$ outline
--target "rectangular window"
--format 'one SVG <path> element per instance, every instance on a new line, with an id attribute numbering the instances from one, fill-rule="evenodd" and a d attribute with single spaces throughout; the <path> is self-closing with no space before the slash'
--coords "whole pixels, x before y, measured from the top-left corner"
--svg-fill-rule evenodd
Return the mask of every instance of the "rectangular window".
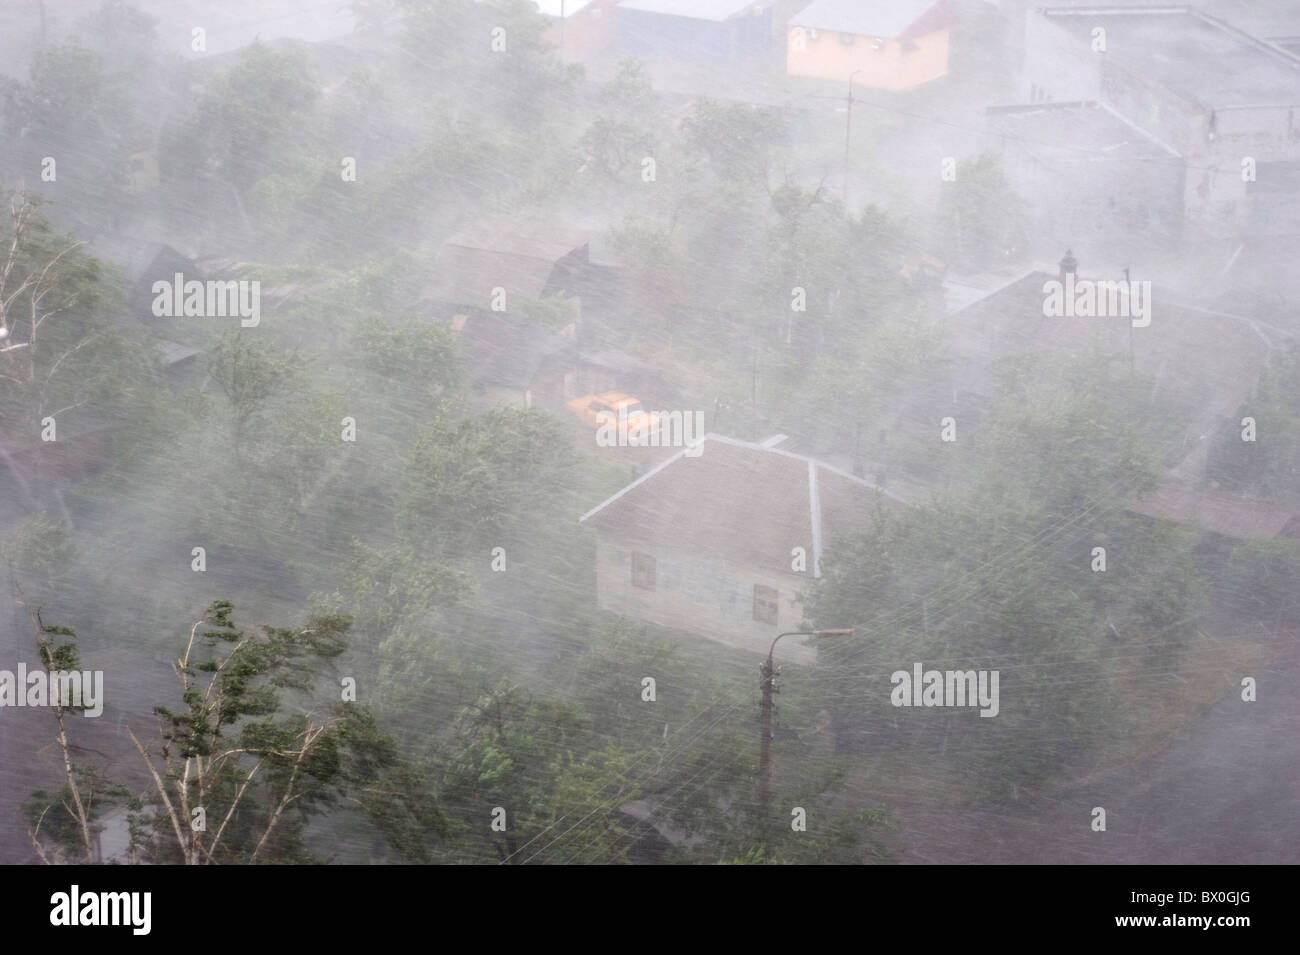
<path id="1" fill-rule="evenodd" d="M 755 584 L 753 590 L 753 620 L 767 624 L 778 625 L 779 596 L 778 591 L 774 588 L 759 584 Z"/>
<path id="2" fill-rule="evenodd" d="M 631 563 L 631 581 L 634 586 L 649 590 L 656 590 L 656 561 L 653 556 L 638 552 L 633 552 Z"/>

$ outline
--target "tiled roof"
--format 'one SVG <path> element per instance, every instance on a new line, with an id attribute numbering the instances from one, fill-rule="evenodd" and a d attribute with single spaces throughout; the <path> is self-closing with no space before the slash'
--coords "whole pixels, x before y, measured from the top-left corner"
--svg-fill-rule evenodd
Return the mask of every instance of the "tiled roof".
<path id="1" fill-rule="evenodd" d="M 1130 506 L 1131 511 L 1147 516 L 1200 526 L 1206 530 L 1239 540 L 1300 537 L 1300 516 L 1289 510 L 1262 502 L 1245 500 L 1222 493 L 1193 490 L 1166 483 Z"/>

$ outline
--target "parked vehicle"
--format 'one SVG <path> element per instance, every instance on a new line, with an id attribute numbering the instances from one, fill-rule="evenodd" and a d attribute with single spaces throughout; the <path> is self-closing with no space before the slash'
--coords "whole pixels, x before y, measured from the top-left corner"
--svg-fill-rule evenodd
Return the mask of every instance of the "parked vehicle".
<path id="1" fill-rule="evenodd" d="M 659 415 L 645 410 L 640 401 L 634 397 L 620 392 L 611 391 L 581 397 L 567 402 L 567 408 L 591 428 L 599 428 L 604 420 L 611 420 L 618 429 L 619 438 L 648 436 L 657 432 L 660 427 Z M 611 417 L 603 418 L 602 413 Z"/>

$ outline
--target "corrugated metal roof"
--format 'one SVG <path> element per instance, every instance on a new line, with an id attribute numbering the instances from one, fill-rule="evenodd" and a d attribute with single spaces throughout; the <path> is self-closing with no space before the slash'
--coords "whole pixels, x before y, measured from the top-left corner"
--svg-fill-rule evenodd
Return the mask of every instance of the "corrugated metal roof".
<path id="1" fill-rule="evenodd" d="M 790 19 L 790 25 L 857 35 L 890 38 L 900 36 L 936 4 L 936 0 L 817 0 Z"/>
<path id="2" fill-rule="evenodd" d="M 755 0 L 623 0 L 618 7 L 622 9 L 719 22 L 729 20 L 746 12 L 748 8 L 755 6 Z"/>
<path id="3" fill-rule="evenodd" d="M 803 547 L 808 556 L 809 577 L 813 575 L 816 557 L 824 546 L 832 546 L 836 536 L 868 523 L 879 496 L 901 505 L 900 501 L 871 484 L 807 456 L 709 434 L 696 457 L 680 452 L 582 517 L 581 521 L 630 541 L 665 545 L 787 574 L 791 573 L 791 548 Z"/>

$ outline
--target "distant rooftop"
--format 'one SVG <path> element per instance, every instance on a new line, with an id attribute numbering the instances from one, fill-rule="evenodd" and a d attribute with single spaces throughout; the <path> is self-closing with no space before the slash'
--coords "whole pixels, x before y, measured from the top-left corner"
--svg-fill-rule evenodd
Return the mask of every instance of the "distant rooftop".
<path id="1" fill-rule="evenodd" d="M 527 257 L 553 262 L 586 244 L 590 237 L 586 231 L 557 225 L 547 222 L 504 215 L 478 217 L 467 227 L 447 240 L 445 245 Z"/>
<path id="2" fill-rule="evenodd" d="M 1256 38 L 1188 6 L 1145 6 L 1133 7 L 1044 8 L 1040 13 L 1078 36 L 1081 43 L 1090 43 L 1092 30 L 1101 25 L 1106 31 L 1107 55 L 1133 71 L 1209 108 L 1300 104 L 1300 58 L 1275 45 Z"/>
<path id="3" fill-rule="evenodd" d="M 862 36 L 889 38 L 899 37 L 941 0 L 817 0 L 790 19 L 790 25 Z"/>
<path id="4" fill-rule="evenodd" d="M 1262 502 L 1246 500 L 1218 492 L 1196 491 L 1166 483 L 1130 506 L 1129 510 L 1146 516 L 1198 526 L 1205 530 L 1238 540 L 1286 538 L 1300 537 L 1300 516 L 1286 509 Z"/>
<path id="5" fill-rule="evenodd" d="M 533 0 L 540 14 L 552 17 L 563 17 L 567 19 L 589 5 L 593 0 Z"/>
<path id="6" fill-rule="evenodd" d="M 621 9 L 719 22 L 729 20 L 747 12 L 748 8 L 756 5 L 755 0 L 624 0 L 617 6 Z"/>
<path id="7" fill-rule="evenodd" d="M 986 111 L 995 132 L 1015 139 L 1028 151 L 1053 151 L 1055 162 L 1072 161 L 1091 163 L 1139 160 L 1181 161 L 1176 151 L 1129 122 L 1112 108 L 1094 101 L 1064 102 L 992 107 Z"/>

